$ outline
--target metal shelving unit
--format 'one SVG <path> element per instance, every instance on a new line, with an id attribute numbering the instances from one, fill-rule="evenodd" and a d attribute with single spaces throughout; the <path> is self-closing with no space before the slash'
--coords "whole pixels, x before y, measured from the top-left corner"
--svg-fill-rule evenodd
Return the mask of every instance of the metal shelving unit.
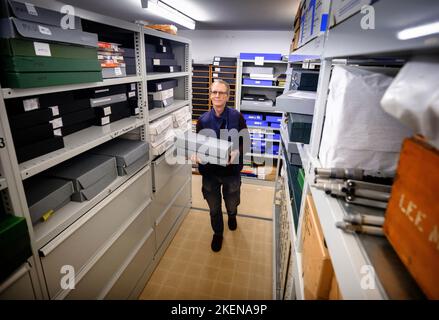
<path id="1" fill-rule="evenodd" d="M 6 146 L 0 148 L 0 190 L 8 196 L 8 212 L 26 218 L 33 252 L 31 264 L 32 281 L 37 298 L 44 299 L 54 298 L 48 288 L 47 279 L 49 275 L 44 273 L 40 252 L 43 247 L 51 246 L 60 241 L 57 236 L 80 220 L 87 224 L 85 217 L 93 210 L 113 201 L 122 193 L 125 200 L 129 201 L 132 193 L 129 188 L 150 176 L 151 169 L 149 163 L 139 171 L 129 176 L 120 176 L 91 200 L 83 202 L 71 202 L 60 209 L 44 223 L 32 224 L 22 181 L 117 137 L 127 134 L 130 138 L 149 141 L 148 128 L 150 121 L 171 113 L 187 105 L 191 107 L 190 86 L 191 55 L 190 40 L 143 27 L 136 24 L 84 10 L 75 8 L 75 15 L 85 20 L 98 24 L 103 28 L 118 28 L 132 34 L 136 58 L 136 75 L 119 78 L 105 79 L 101 82 L 96 82 L 24 89 L 0 88 L 0 137 Z M 5 105 L 5 100 L 9 99 L 91 88 L 95 88 L 136 82 L 140 112 L 138 116 L 126 118 L 101 127 L 93 126 L 64 137 L 64 148 L 19 164 L 17 162 L 14 146 Z M 170 73 L 147 73 L 145 59 L 145 37 L 158 37 L 170 40 L 174 44 L 178 62 L 184 66 L 182 72 Z M 180 86 L 175 89 L 179 97 L 171 107 L 147 111 L 147 81 L 164 79 L 177 78 Z M 48 9 L 59 11 L 64 4 L 58 1 L 32 0 L 33 5 Z M 107 292 L 129 264 L 134 261 L 135 253 L 119 268 L 118 275 L 108 285 Z M 118 237 L 114 237 L 101 249 L 101 254 L 110 249 Z M 140 208 L 149 206 L 152 198 L 145 189 L 145 199 Z M 148 269 L 149 273 L 139 277 L 144 284 L 152 271 Z M 98 260 L 97 256 L 90 260 L 88 267 L 91 268 Z M 136 243 L 134 252 L 138 252 L 146 237 L 142 243 Z M 133 221 L 126 221 L 126 227 L 121 232 L 126 230 Z M 148 181 L 144 183 L 151 186 L 153 181 Z M 85 274 L 86 270 L 82 270 L 81 275 Z M 137 216 L 144 212 L 138 211 Z"/>
<path id="2" fill-rule="evenodd" d="M 437 54 L 439 50 L 439 34 L 435 34 L 406 40 L 398 39 L 399 32 L 417 26 L 435 22 L 439 13 L 439 4 L 426 0 L 418 2 L 408 1 L 382 0 L 373 4 L 375 11 L 376 30 L 362 30 L 360 22 L 363 16 L 360 12 L 343 21 L 295 51 L 289 57 L 289 63 L 301 63 L 310 62 L 320 64 L 320 73 L 316 95 L 310 99 L 297 99 L 292 97 L 292 103 L 306 103 L 307 107 L 314 106 L 314 113 L 310 145 L 296 144 L 301 158 L 306 176 L 303 192 L 297 232 L 293 236 L 300 240 L 304 213 L 306 194 L 311 193 L 313 197 L 342 297 L 346 299 L 414 299 L 422 298 L 422 294 L 397 257 L 386 238 L 345 233 L 336 227 L 335 222 L 342 221 L 348 210 L 345 203 L 330 196 L 313 186 L 314 168 L 321 166 L 318 156 L 325 117 L 329 83 L 333 65 L 343 59 L 347 64 L 352 57 L 355 64 L 361 64 L 361 60 L 373 59 L 410 57 L 415 54 Z M 303 248 L 301 242 L 295 244 L 295 258 L 293 262 L 296 298 L 304 300 L 303 291 L 301 256 Z M 374 288 L 363 289 L 360 282 L 364 276 L 362 266 L 373 266 L 376 272 L 375 276 L 376 284 Z M 286 145 L 290 143 L 285 131 L 281 129 L 281 136 Z M 287 113 L 289 108 L 282 108 Z"/>

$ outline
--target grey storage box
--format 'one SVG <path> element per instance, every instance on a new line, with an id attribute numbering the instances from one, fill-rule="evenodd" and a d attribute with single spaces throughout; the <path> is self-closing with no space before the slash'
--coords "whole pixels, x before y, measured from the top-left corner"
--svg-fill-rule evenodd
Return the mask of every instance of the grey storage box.
<path id="1" fill-rule="evenodd" d="M 154 99 L 153 104 L 154 108 L 160 108 L 167 107 L 173 104 L 174 102 L 174 98 L 172 97 L 166 99 L 161 101 L 159 100 L 155 101 Z"/>
<path id="2" fill-rule="evenodd" d="M 273 75 L 274 73 L 274 68 L 270 67 L 243 67 L 242 69 L 242 73 L 249 74 L 266 74 Z"/>
<path id="3" fill-rule="evenodd" d="M 126 67 L 116 67 L 114 68 L 102 68 L 102 78 L 107 79 L 109 78 L 126 77 Z"/>
<path id="4" fill-rule="evenodd" d="M 218 158 L 207 154 L 197 153 L 198 152 L 192 150 L 184 149 L 177 147 L 177 155 L 178 157 L 182 157 L 190 159 L 191 158 L 193 154 L 197 154 L 197 156 L 200 160 L 202 165 L 203 164 L 208 164 L 206 163 L 213 164 L 223 166 L 227 166 L 228 160 L 229 159 L 223 158 Z"/>
<path id="5" fill-rule="evenodd" d="M 314 107 L 316 99 L 316 92 L 300 91 L 289 91 L 281 95 L 276 98 L 276 110 L 294 113 L 309 115 L 313 115 L 314 111 Z"/>
<path id="6" fill-rule="evenodd" d="M 72 196 L 72 201 L 81 202 L 92 199 L 109 185 L 113 181 L 117 178 L 116 158 L 112 157 L 91 154 L 87 153 L 63 163 L 54 169 L 50 170 L 49 174 L 52 176 L 69 180 L 73 182 L 75 192 Z"/>
<path id="7" fill-rule="evenodd" d="M 245 100 L 241 100 L 241 106 L 245 107 L 249 107 L 254 108 L 252 107 L 268 108 L 273 107 L 273 102 L 272 100 L 258 101 Z"/>
<path id="8" fill-rule="evenodd" d="M 232 149 L 232 142 L 202 135 L 191 132 L 188 132 L 183 135 L 176 136 L 176 147 L 182 149 L 194 151 L 207 157 L 212 157 L 228 161 L 230 153 Z"/>
<path id="9" fill-rule="evenodd" d="M 20 39 L 25 38 L 35 39 L 75 44 L 85 46 L 97 47 L 98 39 L 97 34 L 90 33 L 77 30 L 64 30 L 58 27 L 46 25 L 20 20 L 16 18 L 2 18 L 0 21 L 0 38 L 16 38 Z"/>
<path id="10" fill-rule="evenodd" d="M 55 11 L 50 10 L 36 6 L 29 2 L 24 3 L 10 0 L 0 0 L 0 13 L 2 18 L 15 17 L 25 21 L 31 21 L 37 23 L 41 23 L 50 25 L 55 26 L 59 26 L 61 21 L 65 14 Z M 81 21 L 80 17 L 74 17 L 74 25 L 70 25 L 68 26 L 74 29 L 82 30 Z"/>
<path id="11" fill-rule="evenodd" d="M 117 138 L 101 146 L 90 151 L 91 153 L 101 155 L 116 157 L 117 170 L 119 176 L 130 175 L 137 171 L 141 168 L 146 165 L 149 159 L 149 145 L 147 142 Z"/>
<path id="12" fill-rule="evenodd" d="M 70 202 L 70 198 L 74 191 L 73 183 L 70 181 L 56 178 L 44 177 L 34 177 L 24 181 L 24 188 L 31 218 L 33 224 L 37 223 L 45 214 L 59 209 Z"/>
<path id="13" fill-rule="evenodd" d="M 127 101 L 127 97 L 126 93 L 121 93 L 123 94 L 117 94 L 109 96 L 98 98 L 90 99 L 90 103 L 91 107 L 107 106 L 113 104 L 125 101 Z"/>

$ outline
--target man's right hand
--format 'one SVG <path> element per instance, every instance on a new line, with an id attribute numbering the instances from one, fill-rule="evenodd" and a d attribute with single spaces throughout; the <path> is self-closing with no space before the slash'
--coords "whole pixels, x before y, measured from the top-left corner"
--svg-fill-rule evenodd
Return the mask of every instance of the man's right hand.
<path id="1" fill-rule="evenodd" d="M 197 164 L 201 163 L 201 159 L 197 156 L 198 155 L 194 153 L 194 154 L 191 155 L 190 160 L 193 162 L 191 163 L 195 163 Z"/>

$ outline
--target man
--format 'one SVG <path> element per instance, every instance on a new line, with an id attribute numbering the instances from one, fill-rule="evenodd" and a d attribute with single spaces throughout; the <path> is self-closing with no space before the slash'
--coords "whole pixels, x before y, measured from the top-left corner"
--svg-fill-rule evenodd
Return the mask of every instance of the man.
<path id="1" fill-rule="evenodd" d="M 210 97 L 213 107 L 210 111 L 203 114 L 199 119 L 197 123 L 196 132 L 203 134 L 203 129 L 209 129 L 214 131 L 217 139 L 224 138 L 224 130 L 233 130 L 228 132 L 240 133 L 239 143 L 235 139 L 227 166 L 222 166 L 214 164 L 201 164 L 198 158 L 192 159 L 199 163 L 199 171 L 202 176 L 202 193 L 208 204 L 210 211 L 211 225 L 214 233 L 211 245 L 212 250 L 216 252 L 220 251 L 222 246 L 224 224 L 223 221 L 221 195 L 221 185 L 228 216 L 228 226 L 230 230 L 236 230 L 237 226 L 237 208 L 240 203 L 240 195 L 241 179 L 240 172 L 243 166 L 244 142 L 249 143 L 248 133 L 246 124 L 242 114 L 234 109 L 227 107 L 226 104 L 229 99 L 230 93 L 230 87 L 228 83 L 222 80 L 217 80 L 211 85 L 210 92 Z"/>

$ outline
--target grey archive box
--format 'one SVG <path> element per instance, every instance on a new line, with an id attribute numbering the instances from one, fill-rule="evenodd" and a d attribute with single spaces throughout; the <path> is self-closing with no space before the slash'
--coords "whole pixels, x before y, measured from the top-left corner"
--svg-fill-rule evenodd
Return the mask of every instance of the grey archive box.
<path id="1" fill-rule="evenodd" d="M 98 98 L 90 99 L 90 103 L 91 107 L 95 107 L 106 106 L 117 103 L 125 101 L 127 101 L 127 97 L 126 93 L 121 93 L 123 94 L 117 94 L 109 96 Z"/>
<path id="2" fill-rule="evenodd" d="M 131 140 L 118 138 L 90 151 L 90 153 L 100 155 L 111 156 L 115 157 L 116 161 L 118 174 L 119 176 L 130 175 L 137 171 L 147 164 L 149 160 L 149 144 L 143 141 Z"/>
<path id="3" fill-rule="evenodd" d="M 161 101 L 159 100 L 153 100 L 153 104 L 154 108 L 160 108 L 167 107 L 173 104 L 174 102 L 174 97 L 171 97 Z"/>
<path id="4" fill-rule="evenodd" d="M 191 132 L 188 132 L 183 135 L 178 135 L 176 141 L 176 147 L 182 149 L 193 151 L 195 151 L 200 154 L 211 157 L 228 160 L 230 153 L 232 149 L 232 142 L 202 135 Z"/>
<path id="5" fill-rule="evenodd" d="M 58 42 L 81 45 L 86 46 L 97 47 L 98 38 L 97 34 L 85 32 L 78 30 L 63 30 L 62 28 L 48 25 L 25 21 L 15 18 L 2 18 L 0 21 L 0 38 L 16 38 L 20 39 L 24 38 L 44 40 Z"/>
<path id="6" fill-rule="evenodd" d="M 39 7 L 34 5 L 29 1 L 25 3 L 9 0 L 0 0 L 0 15 L 2 18 L 15 17 L 21 20 L 34 22 L 46 24 L 54 26 L 60 26 L 62 19 L 67 15 L 60 12 L 54 11 Z M 82 30 L 81 21 L 80 17 L 74 17 L 74 24 L 70 23 L 68 28 Z"/>
<path id="7" fill-rule="evenodd" d="M 117 67 L 115 68 L 102 68 L 102 78 L 107 79 L 109 78 L 126 77 L 126 67 Z"/>
<path id="8" fill-rule="evenodd" d="M 70 160 L 51 170 L 49 173 L 52 176 L 69 180 L 73 182 L 74 192 L 72 196 L 72 201 L 81 202 L 92 199 L 109 185 L 113 181 L 117 178 L 116 159 L 113 157 L 91 154 L 87 153 Z"/>
<path id="9" fill-rule="evenodd" d="M 242 73 L 255 74 L 273 74 L 274 72 L 274 68 L 272 67 L 243 67 L 242 69 Z"/>
<path id="10" fill-rule="evenodd" d="M 273 107 L 273 101 L 271 100 L 259 101 L 245 100 L 241 100 L 241 106 L 246 107 L 260 107 L 262 108 Z"/>
<path id="11" fill-rule="evenodd" d="M 68 203 L 74 191 L 73 183 L 70 181 L 62 179 L 46 177 L 34 177 L 24 181 L 24 188 L 31 218 L 33 224 L 37 223 L 45 214 L 51 211 L 56 211 Z"/>

